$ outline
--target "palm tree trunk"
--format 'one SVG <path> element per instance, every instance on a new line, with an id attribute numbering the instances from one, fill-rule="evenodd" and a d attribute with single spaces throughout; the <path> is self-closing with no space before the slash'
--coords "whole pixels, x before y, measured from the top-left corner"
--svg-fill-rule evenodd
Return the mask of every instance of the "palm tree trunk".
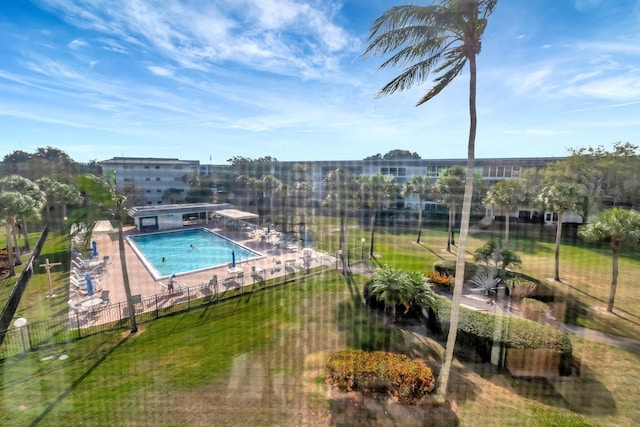
<path id="1" fill-rule="evenodd" d="M 510 214 L 509 210 L 506 210 L 505 221 L 505 232 L 504 247 L 507 248 L 508 243 L 509 239 L 510 223 Z"/>
<path id="2" fill-rule="evenodd" d="M 340 230 L 339 241 L 339 249 L 341 254 L 342 260 L 342 271 L 344 275 L 347 271 L 347 255 L 345 246 L 345 232 L 346 234 L 345 225 L 345 220 L 346 212 L 339 211 Z"/>
<path id="3" fill-rule="evenodd" d="M 558 218 L 556 234 L 555 255 L 555 265 L 554 280 L 560 282 L 559 269 L 560 249 L 562 229 L 562 216 L 563 216 L 561 212 L 558 213 Z"/>
<path id="4" fill-rule="evenodd" d="M 452 214 L 453 210 L 452 207 L 449 207 L 448 229 L 447 236 L 447 252 L 451 252 L 451 242 L 452 224 Z"/>
<path id="5" fill-rule="evenodd" d="M 374 239 L 375 225 L 375 221 L 377 214 L 377 210 L 374 210 L 373 213 L 370 218 L 370 232 L 371 230 L 370 239 L 370 243 L 369 254 L 370 258 L 373 258 L 374 250 Z"/>
<path id="6" fill-rule="evenodd" d="M 12 245 L 13 247 L 14 265 L 21 265 L 22 263 L 20 257 L 21 254 L 18 239 L 16 223 L 17 223 L 17 217 L 14 216 L 12 221 L 11 228 L 11 238 L 13 242 Z"/>
<path id="7" fill-rule="evenodd" d="M 612 313 L 614 304 L 615 296 L 617 288 L 618 272 L 619 272 L 618 263 L 618 257 L 620 246 L 620 240 L 615 238 L 612 244 L 612 279 L 611 283 L 610 292 L 607 305 L 607 311 Z"/>
<path id="8" fill-rule="evenodd" d="M 455 246 L 455 228 L 456 216 L 457 214 L 455 205 L 453 205 L 451 223 L 451 231 L 450 235 L 451 245 Z"/>
<path id="9" fill-rule="evenodd" d="M 21 221 L 23 238 L 25 251 L 30 252 L 31 251 L 29 241 L 28 235 L 27 224 L 25 219 L 23 215 Z"/>
<path id="10" fill-rule="evenodd" d="M 443 402 L 447 396 L 447 390 L 453 359 L 453 354 L 457 336 L 460 312 L 460 305 L 463 288 L 465 264 L 465 257 L 466 245 L 469 228 L 473 186 L 473 178 L 475 159 L 475 141 L 477 124 L 476 101 L 476 57 L 472 54 L 469 58 L 470 72 L 470 93 L 469 100 L 470 122 L 465 188 L 463 199 L 459 245 L 457 254 L 455 282 L 453 291 L 450 324 L 446 346 L 445 357 L 439 377 L 439 385 L 435 396 Z"/>
<path id="11" fill-rule="evenodd" d="M 7 256 L 9 260 L 9 276 L 12 277 L 15 275 L 15 267 L 14 262 L 15 260 L 12 248 L 11 239 L 11 230 L 10 221 L 7 217 L 5 224 L 5 228 L 7 247 Z"/>
<path id="12" fill-rule="evenodd" d="M 127 268 L 123 232 L 122 220 L 119 212 L 117 217 L 118 223 L 118 233 L 119 253 L 121 265 L 124 289 L 125 289 L 126 300 L 129 312 L 131 323 L 131 333 L 135 333 L 138 331 L 135 313 L 135 308 L 133 304 Z"/>
<path id="13" fill-rule="evenodd" d="M 422 197 L 419 197 L 418 217 L 418 228 L 417 239 L 416 243 L 420 243 L 421 234 L 422 220 L 422 211 L 423 201 Z"/>

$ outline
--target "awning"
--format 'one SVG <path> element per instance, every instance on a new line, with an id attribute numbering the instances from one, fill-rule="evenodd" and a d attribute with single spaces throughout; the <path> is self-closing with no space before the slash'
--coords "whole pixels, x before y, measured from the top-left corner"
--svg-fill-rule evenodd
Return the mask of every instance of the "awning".
<path id="1" fill-rule="evenodd" d="M 259 218 L 259 215 L 249 212 L 239 210 L 235 209 L 222 209 L 224 210 L 219 210 L 215 212 L 215 214 L 226 218 L 235 220 L 248 219 L 252 219 Z"/>

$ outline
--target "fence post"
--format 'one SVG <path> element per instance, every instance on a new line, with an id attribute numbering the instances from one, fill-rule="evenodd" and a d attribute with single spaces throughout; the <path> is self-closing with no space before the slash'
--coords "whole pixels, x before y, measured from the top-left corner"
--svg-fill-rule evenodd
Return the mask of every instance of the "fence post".
<path id="1" fill-rule="evenodd" d="M 187 298 L 188 308 L 190 308 L 190 287 L 187 286 Z"/>
<path id="2" fill-rule="evenodd" d="M 75 312 L 76 322 L 78 334 L 78 338 L 82 338 L 80 324 L 79 320 L 79 316 L 78 312 Z"/>

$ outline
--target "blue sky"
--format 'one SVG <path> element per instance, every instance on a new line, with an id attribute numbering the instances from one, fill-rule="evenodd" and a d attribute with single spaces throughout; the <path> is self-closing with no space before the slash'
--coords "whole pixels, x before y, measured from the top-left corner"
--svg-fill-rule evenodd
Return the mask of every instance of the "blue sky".
<path id="1" fill-rule="evenodd" d="M 428 84 L 378 99 L 375 93 L 401 70 L 378 70 L 382 57 L 362 58 L 370 23 L 389 7 L 409 2 L 374 0 L 109 0 L 13 0 L 0 2 L 0 154 L 46 146 L 58 147 L 78 161 L 103 160 L 116 156 L 171 157 L 221 164 L 236 155 L 254 158 L 269 155 L 281 160 L 351 160 L 399 148 L 417 152 L 424 158 L 465 158 L 468 132 L 468 70 L 434 100 L 415 108 L 416 101 L 430 88 Z M 617 141 L 640 143 L 640 1 L 625 0 L 501 0 L 490 20 L 478 62 L 478 114 L 477 157 L 565 156 L 567 147 L 610 146 Z"/>

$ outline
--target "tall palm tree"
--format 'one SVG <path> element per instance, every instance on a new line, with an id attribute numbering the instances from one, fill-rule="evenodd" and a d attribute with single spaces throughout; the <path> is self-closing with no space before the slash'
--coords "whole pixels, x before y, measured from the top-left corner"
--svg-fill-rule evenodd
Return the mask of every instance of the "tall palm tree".
<path id="1" fill-rule="evenodd" d="M 592 223 L 581 227 L 579 232 L 581 236 L 589 240 L 601 241 L 610 239 L 612 252 L 612 277 L 609 296 L 607 306 L 607 311 L 612 312 L 617 288 L 618 271 L 618 259 L 620 251 L 623 245 L 628 244 L 637 246 L 640 241 L 640 215 L 636 211 L 614 208 L 600 212 Z"/>
<path id="2" fill-rule="evenodd" d="M 577 212 L 583 204 L 585 195 L 579 185 L 572 183 L 559 183 L 545 186 L 537 198 L 538 204 L 549 210 L 558 214 L 556 229 L 555 250 L 555 263 L 554 280 L 560 282 L 559 270 L 560 250 L 562 232 L 563 218 L 566 213 L 573 212 Z"/>
<path id="3" fill-rule="evenodd" d="M 400 74 L 381 89 L 380 96 L 411 88 L 416 83 L 425 81 L 432 70 L 438 74 L 431 89 L 419 100 L 418 106 L 435 97 L 460 74 L 468 61 L 469 67 L 469 106 L 470 120 L 465 188 L 458 255 L 450 325 L 444 361 L 439 380 L 437 395 L 443 401 L 446 397 L 459 318 L 464 272 L 466 242 L 469 226 L 473 188 L 473 176 L 475 157 L 475 141 L 477 124 L 476 101 L 476 60 L 481 48 L 481 39 L 490 16 L 498 0 L 435 0 L 427 6 L 408 5 L 391 8 L 373 23 L 369 36 L 370 44 L 365 50 L 364 55 L 395 53 L 380 66 L 408 65 Z"/>
<path id="4" fill-rule="evenodd" d="M 505 230 L 504 245 L 508 245 L 509 236 L 510 214 L 518 208 L 529 203 L 530 197 L 524 184 L 518 180 L 509 180 L 496 183 L 488 192 L 483 202 L 503 210 L 505 217 Z"/>
<path id="5" fill-rule="evenodd" d="M 403 185 L 401 193 L 404 198 L 414 195 L 418 196 L 418 230 L 416 243 L 420 244 L 422 221 L 422 217 L 425 199 L 430 195 L 432 188 L 431 182 L 429 178 L 418 175 L 414 175 Z"/>
<path id="6" fill-rule="evenodd" d="M 126 197 L 116 191 L 116 183 L 109 177 L 87 174 L 78 177 L 78 187 L 86 195 L 89 200 L 98 210 L 88 214 L 83 225 L 85 229 L 86 234 L 90 236 L 96 223 L 96 219 L 95 215 L 103 214 L 105 210 L 110 211 L 118 227 L 118 233 L 119 253 L 121 264 L 122 275 L 129 315 L 131 322 L 131 333 L 135 333 L 138 331 L 135 313 L 135 309 L 132 300 L 130 285 L 126 261 L 124 240 L 123 233 L 123 217 L 126 206 Z"/>
<path id="7" fill-rule="evenodd" d="M 374 237 L 376 217 L 381 209 L 389 206 L 389 202 L 396 197 L 397 187 L 393 177 L 377 173 L 371 176 L 362 175 L 357 178 L 358 188 L 357 197 L 362 205 L 368 207 L 370 212 L 370 257 L 373 257 L 374 251 Z"/>
<path id="8" fill-rule="evenodd" d="M 345 261 L 346 257 L 346 218 L 350 204 L 357 190 L 357 185 L 355 177 L 345 169 L 339 168 L 327 174 L 323 182 L 323 188 L 326 194 L 324 201 L 324 205 L 334 208 L 339 218 L 339 246 L 343 259 L 343 273 L 349 271 Z"/>
<path id="9" fill-rule="evenodd" d="M 445 170 L 443 174 L 438 179 L 434 187 L 435 192 L 439 195 L 438 201 L 447 205 L 449 212 L 447 251 L 451 252 L 451 245 L 455 243 L 454 237 L 455 231 L 455 220 L 458 207 L 463 201 L 465 186 L 465 178 L 466 174 L 464 169 L 460 166 L 454 166 Z"/>

